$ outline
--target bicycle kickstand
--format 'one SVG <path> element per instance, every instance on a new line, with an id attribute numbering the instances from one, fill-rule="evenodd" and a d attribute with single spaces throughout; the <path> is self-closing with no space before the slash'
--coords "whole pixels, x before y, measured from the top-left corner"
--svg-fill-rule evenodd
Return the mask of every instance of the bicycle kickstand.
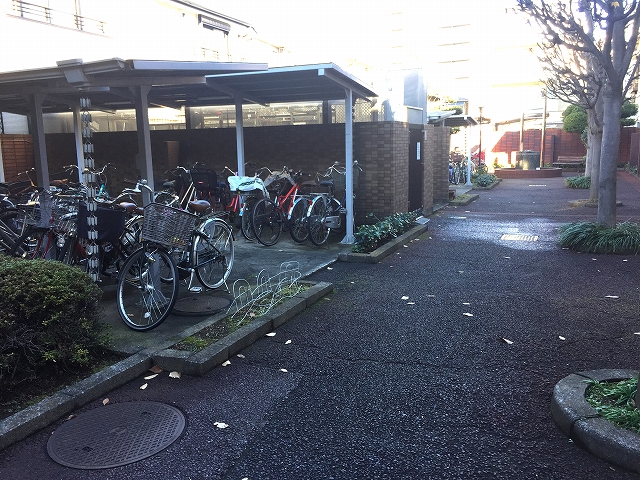
<path id="1" fill-rule="evenodd" d="M 193 286 L 195 274 L 195 269 L 191 268 L 193 269 L 190 269 L 190 277 L 188 286 L 188 290 L 193 293 L 200 293 L 204 290 L 202 286 Z"/>

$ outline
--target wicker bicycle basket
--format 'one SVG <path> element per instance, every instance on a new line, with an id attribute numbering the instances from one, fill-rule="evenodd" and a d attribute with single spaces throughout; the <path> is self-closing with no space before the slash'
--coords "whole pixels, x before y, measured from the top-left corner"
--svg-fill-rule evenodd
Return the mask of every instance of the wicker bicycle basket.
<path id="1" fill-rule="evenodd" d="M 32 225 L 38 227 L 48 227 L 52 225 L 54 216 L 54 203 L 52 195 L 49 192 L 43 191 L 39 193 L 37 201 L 30 201 L 25 204 L 20 204 L 16 207 L 25 214 L 25 224 Z"/>
<path id="2" fill-rule="evenodd" d="M 176 208 L 170 207 L 162 204 L 152 203 L 144 207 L 144 219 L 142 233 L 143 240 L 158 243 L 170 247 L 182 247 L 188 244 L 192 233 L 195 228 L 197 216 Z"/>

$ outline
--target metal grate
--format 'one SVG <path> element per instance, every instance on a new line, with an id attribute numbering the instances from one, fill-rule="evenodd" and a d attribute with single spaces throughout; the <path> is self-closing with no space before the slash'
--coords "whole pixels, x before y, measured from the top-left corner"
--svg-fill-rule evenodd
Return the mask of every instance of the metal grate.
<path id="1" fill-rule="evenodd" d="M 99 469 L 110 468 L 135 462 L 148 457 L 166 448 L 180 436 L 185 426 L 185 417 L 177 408 L 157 402 L 128 402 L 112 405 L 102 406 L 86 412 L 60 426 L 50 438 L 47 444 L 47 450 L 51 458 L 58 463 L 70 467 L 80 469 Z"/>
<path id="2" fill-rule="evenodd" d="M 522 241 L 533 242 L 538 240 L 538 236 L 534 235 L 511 234 L 503 234 L 500 239 L 500 240 L 507 241 Z"/>

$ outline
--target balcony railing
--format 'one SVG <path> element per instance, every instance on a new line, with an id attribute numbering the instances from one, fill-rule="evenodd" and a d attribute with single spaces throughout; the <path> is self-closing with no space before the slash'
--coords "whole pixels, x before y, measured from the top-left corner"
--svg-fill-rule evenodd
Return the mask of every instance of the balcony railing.
<path id="1" fill-rule="evenodd" d="M 64 27 L 86 32 L 98 34 L 105 34 L 105 22 L 74 14 L 53 9 L 47 7 L 26 2 L 19 0 L 12 0 L 12 15 L 35 21 L 57 26 Z"/>

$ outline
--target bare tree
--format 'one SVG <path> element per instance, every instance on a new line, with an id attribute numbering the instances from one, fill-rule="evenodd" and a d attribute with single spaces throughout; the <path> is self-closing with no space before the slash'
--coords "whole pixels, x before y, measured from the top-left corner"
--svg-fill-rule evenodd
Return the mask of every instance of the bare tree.
<path id="1" fill-rule="evenodd" d="M 517 0 L 521 10 L 534 19 L 541 29 L 547 44 L 583 54 L 595 72 L 604 71 L 602 93 L 602 134 L 598 189 L 598 205 L 597 222 L 613 228 L 616 224 L 616 178 L 617 160 L 620 142 L 620 112 L 627 92 L 638 70 L 639 57 L 635 56 L 640 22 L 640 7 L 637 0 L 556 0 L 552 1 L 538 0 Z"/>
<path id="2" fill-rule="evenodd" d="M 598 68 L 592 56 L 586 53 L 567 49 L 560 46 L 546 42 L 538 43 L 539 51 L 538 58 L 545 73 L 545 85 L 547 92 L 564 102 L 579 106 L 586 111 L 588 123 L 587 130 L 587 156 L 585 170 L 585 176 L 591 177 L 591 183 L 589 200 L 596 203 L 598 199 L 598 186 L 603 120 L 603 104 L 602 87 L 604 83 L 604 72 Z"/>

